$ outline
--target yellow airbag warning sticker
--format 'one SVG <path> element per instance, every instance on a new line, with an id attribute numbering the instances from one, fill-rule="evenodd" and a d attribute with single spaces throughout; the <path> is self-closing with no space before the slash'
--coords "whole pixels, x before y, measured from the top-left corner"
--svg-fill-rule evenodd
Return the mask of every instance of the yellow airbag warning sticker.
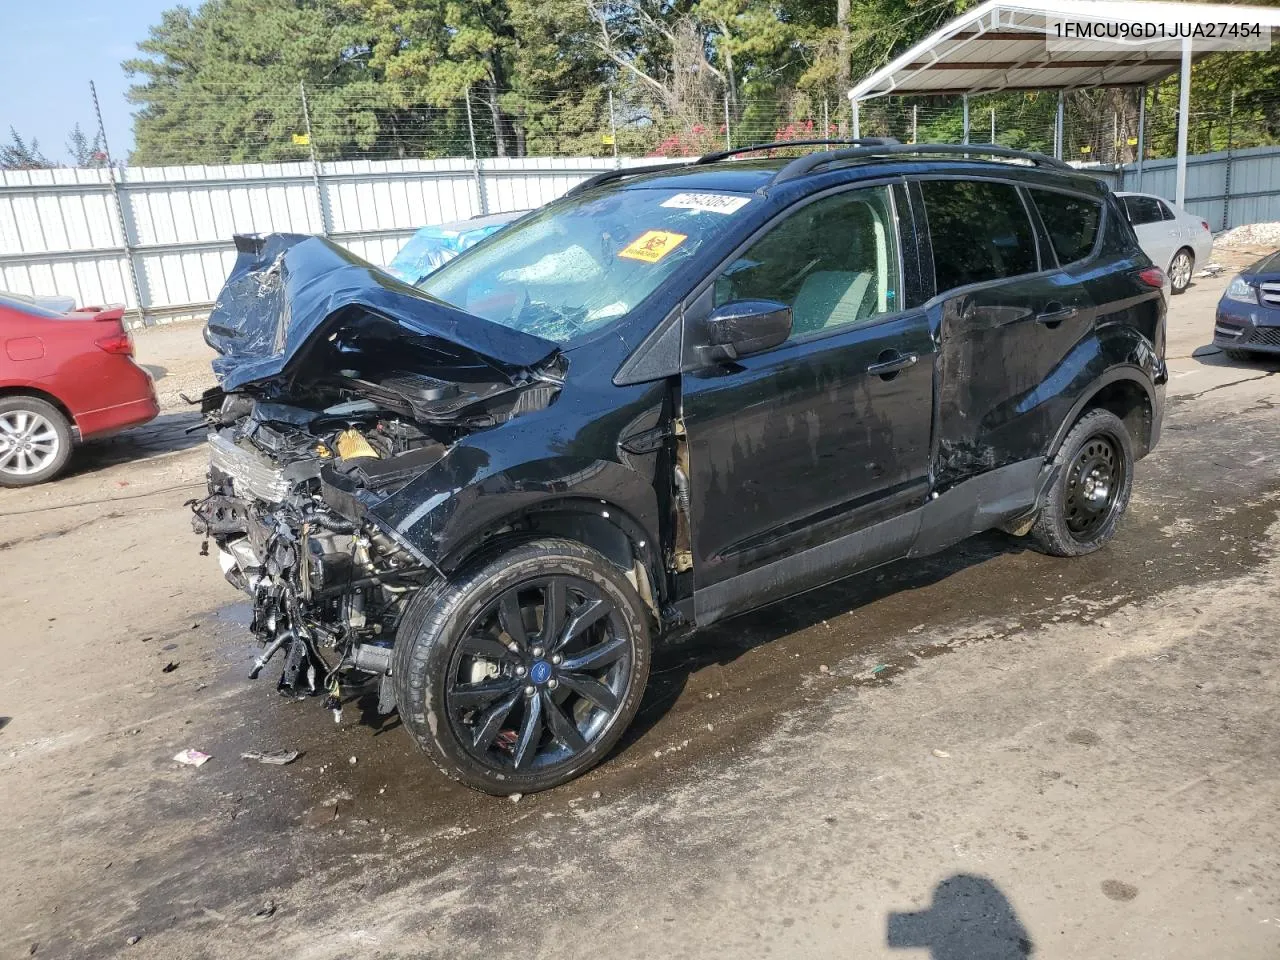
<path id="1" fill-rule="evenodd" d="M 688 236 L 672 232 L 648 230 L 618 253 L 619 257 L 638 260 L 650 263 L 657 263 L 683 242 Z"/>

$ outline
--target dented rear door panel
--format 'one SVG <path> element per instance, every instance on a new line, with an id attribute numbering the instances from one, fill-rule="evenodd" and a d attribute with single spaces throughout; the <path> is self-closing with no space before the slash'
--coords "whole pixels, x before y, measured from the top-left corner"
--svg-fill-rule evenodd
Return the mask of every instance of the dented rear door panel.
<path id="1" fill-rule="evenodd" d="M 1055 270 L 959 291 L 936 306 L 939 328 L 939 422 L 936 479 L 942 488 L 994 468 L 1041 455 L 1072 402 L 1060 395 L 1073 380 L 1072 371 L 1063 365 L 1091 334 L 1096 310 L 1084 287 L 1064 271 Z"/>

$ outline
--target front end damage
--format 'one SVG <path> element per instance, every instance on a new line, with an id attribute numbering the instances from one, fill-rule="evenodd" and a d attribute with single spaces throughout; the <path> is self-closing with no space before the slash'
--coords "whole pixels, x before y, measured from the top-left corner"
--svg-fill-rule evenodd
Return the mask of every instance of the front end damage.
<path id="1" fill-rule="evenodd" d="M 263 647 L 249 674 L 255 678 L 276 657 L 283 662 L 278 688 L 291 696 L 325 695 L 328 707 L 339 710 L 342 680 L 382 677 L 381 710 L 388 713 L 395 701 L 386 679 L 396 632 L 411 597 L 441 576 L 432 563 L 373 516 L 371 509 L 448 456 L 455 443 L 473 432 L 494 428 L 555 401 L 565 364 L 553 344 L 462 313 L 394 281 L 323 239 L 276 236 L 238 239 L 239 259 L 209 320 L 205 337 L 220 354 L 214 365 L 222 385 L 206 393 L 201 404 L 209 427 L 209 495 L 192 503 L 194 530 L 214 543 L 226 579 L 253 598 L 252 631 Z"/>

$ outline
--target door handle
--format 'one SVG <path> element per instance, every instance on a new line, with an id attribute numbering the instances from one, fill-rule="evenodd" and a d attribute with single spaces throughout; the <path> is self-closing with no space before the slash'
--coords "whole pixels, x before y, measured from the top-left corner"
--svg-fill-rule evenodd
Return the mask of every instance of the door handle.
<path id="1" fill-rule="evenodd" d="M 1047 326 L 1052 326 L 1077 316 L 1079 311 L 1076 307 L 1066 307 L 1060 302 L 1054 301 L 1047 304 L 1044 311 L 1036 315 L 1036 321 Z"/>
<path id="2" fill-rule="evenodd" d="M 915 364 L 919 359 L 918 354 L 912 353 L 894 355 L 870 365 L 866 368 L 868 374 L 880 376 L 889 379 L 898 372 Z"/>

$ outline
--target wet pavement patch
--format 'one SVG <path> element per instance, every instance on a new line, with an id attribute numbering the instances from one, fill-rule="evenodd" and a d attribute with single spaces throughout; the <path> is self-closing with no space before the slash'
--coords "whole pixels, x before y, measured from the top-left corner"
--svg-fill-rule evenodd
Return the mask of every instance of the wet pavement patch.
<path id="1" fill-rule="evenodd" d="M 1137 886 L 1109 878 L 1101 883 L 1101 889 L 1105 896 L 1113 901 L 1126 902 L 1134 900 L 1139 892 Z"/>

